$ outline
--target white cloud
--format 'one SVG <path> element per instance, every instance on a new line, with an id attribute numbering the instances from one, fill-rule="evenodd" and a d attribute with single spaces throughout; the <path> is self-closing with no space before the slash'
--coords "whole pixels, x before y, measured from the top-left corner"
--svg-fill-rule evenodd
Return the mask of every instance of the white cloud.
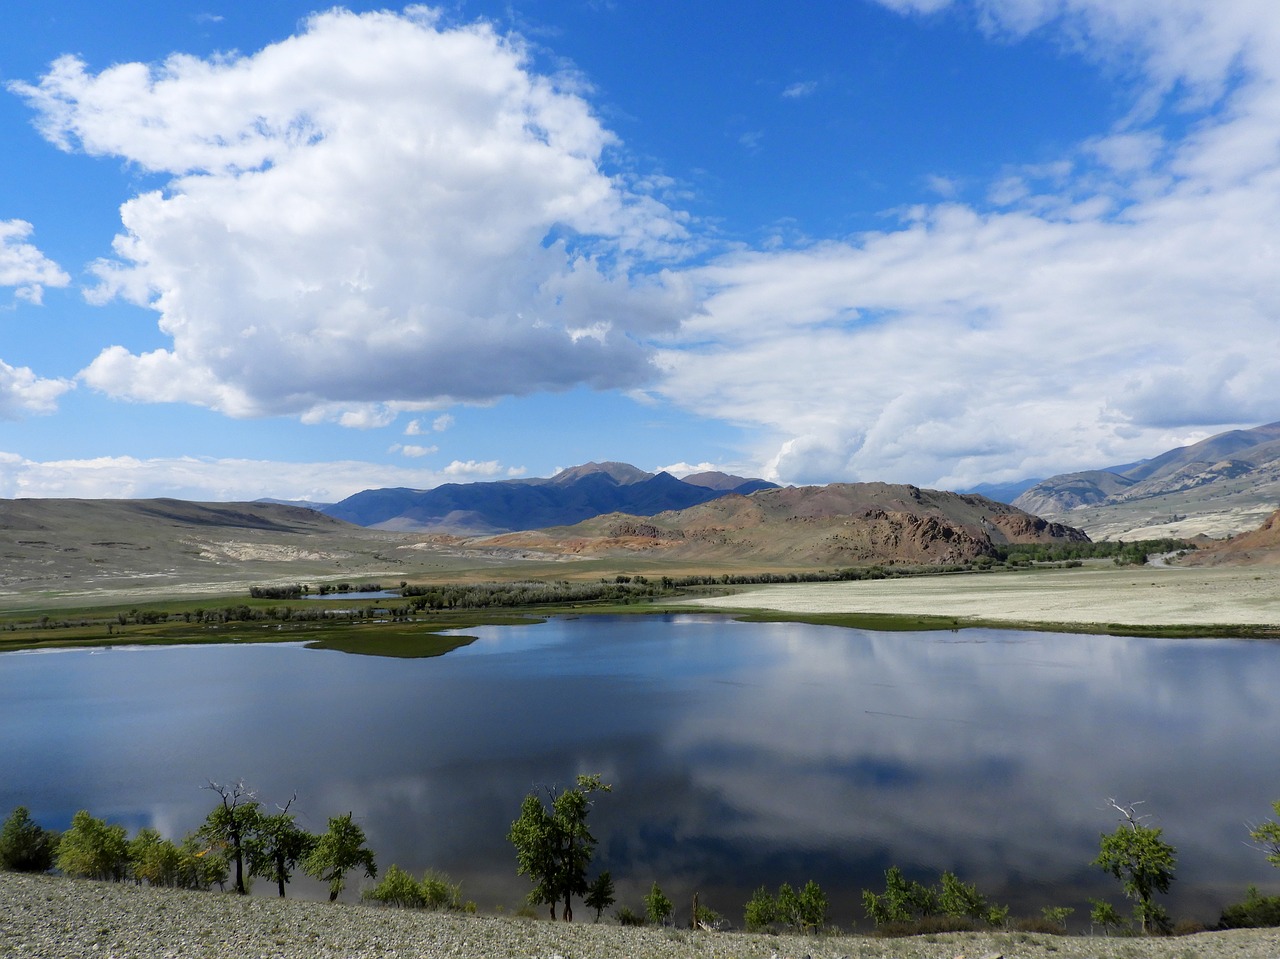
<path id="1" fill-rule="evenodd" d="M 15 295 L 20 299 L 38 306 L 42 302 L 44 286 L 65 287 L 70 283 L 69 275 L 26 239 L 33 233 L 33 226 L 26 221 L 15 219 L 0 222 L 0 286 L 15 288 Z"/>
<path id="2" fill-rule="evenodd" d="M 451 414 L 442 414 L 434 419 L 432 423 L 432 430 L 436 432 L 443 432 L 448 430 L 454 425 L 455 419 Z"/>
<path id="3" fill-rule="evenodd" d="M 56 410 L 58 397 L 74 387 L 74 383 L 64 379 L 39 378 L 29 367 L 14 367 L 0 360 L 0 420 L 12 420 L 35 414 L 49 414 Z"/>
<path id="4" fill-rule="evenodd" d="M 1280 250 L 1274 235 L 1280 212 L 1280 18 L 1273 5 L 1242 0 L 1210 6 L 1187 2 L 986 0 L 976 5 L 992 28 L 1020 34 L 1047 24 L 1099 59 L 1131 56 L 1143 69 L 1137 97 L 1155 89 L 1199 110 L 1181 140 L 1138 124 L 1100 134 L 1054 164 L 1009 173 L 991 192 L 992 210 L 952 202 L 907 211 L 901 228 L 784 252 L 743 252 L 717 260 L 696 273 L 706 300 L 661 357 L 668 376 L 659 391 L 687 408 L 766 430 L 759 454 L 776 480 L 889 479 L 957 486 L 999 475 L 1035 475 L 1137 459 L 1212 431 L 1280 418 Z M 922 12 L 944 4 L 888 3 Z"/>
<path id="5" fill-rule="evenodd" d="M 488 480 L 499 474 L 518 475 L 523 469 L 507 469 L 496 463 L 471 464 L 453 463 L 443 472 L 355 461 L 296 463 L 260 460 L 183 457 L 142 459 L 126 456 L 39 462 L 14 454 L 0 452 L 0 497 L 150 498 L 163 496 L 199 501 L 250 501 L 265 497 L 316 502 L 335 502 L 364 489 L 394 487 L 428 489 L 445 482 Z"/>
<path id="6" fill-rule="evenodd" d="M 38 84 L 10 84 L 36 108 L 42 134 L 63 149 L 119 158 L 170 179 L 164 188 L 125 202 L 114 258 L 97 263 L 97 302 L 117 296 L 154 308 L 172 346 L 141 355 L 111 346 L 81 373 L 85 383 L 119 398 L 200 404 L 237 416 L 291 414 L 378 426 L 379 409 L 488 399 L 584 384 L 601 388 L 634 386 L 653 375 L 645 340 L 672 329 L 690 305 L 684 290 L 652 267 L 687 242 L 681 217 L 604 170 L 605 154 L 618 146 L 570 84 L 530 73 L 520 47 L 483 24 L 443 29 L 424 7 L 401 14 L 333 11 L 312 17 L 299 34 L 250 56 L 206 60 L 176 54 L 157 67 L 125 62 L 94 74 L 75 56 L 60 57 Z"/>
<path id="7" fill-rule="evenodd" d="M 438 446 L 425 446 L 409 444 L 393 444 L 390 448 L 391 452 L 396 453 L 397 452 L 404 456 L 412 458 L 420 458 L 438 452 Z"/>
<path id="8" fill-rule="evenodd" d="M 782 92 L 783 98 L 796 99 L 805 98 L 812 95 L 817 89 L 818 85 L 816 81 L 806 81 L 804 82 L 796 82 L 786 87 Z"/>

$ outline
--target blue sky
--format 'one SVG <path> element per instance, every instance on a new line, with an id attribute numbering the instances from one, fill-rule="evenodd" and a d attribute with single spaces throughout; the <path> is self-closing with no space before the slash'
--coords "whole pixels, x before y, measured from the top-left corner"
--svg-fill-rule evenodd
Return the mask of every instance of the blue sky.
<path id="1" fill-rule="evenodd" d="M 716 468 L 792 483 L 884 480 L 950 489 L 1130 461 L 1231 428 L 1280 420 L 1280 268 L 1280 10 L 1267 0 L 847 0 L 788 6 L 762 0 L 688 5 L 569 0 L 327 8 L 296 3 L 8 0 L 0 55 L 0 495 L 336 500 L 363 488 L 544 475 L 589 460 L 621 459 L 650 470 Z"/>

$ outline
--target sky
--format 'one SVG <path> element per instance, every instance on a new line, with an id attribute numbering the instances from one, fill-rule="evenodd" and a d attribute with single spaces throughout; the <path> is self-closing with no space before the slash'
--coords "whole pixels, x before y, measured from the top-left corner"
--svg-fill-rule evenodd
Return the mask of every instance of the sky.
<path id="1" fill-rule="evenodd" d="M 5 0 L 0 38 L 0 495 L 335 501 L 363 489 L 541 476 L 588 461 L 617 460 L 678 475 L 709 468 L 791 484 L 884 480 L 952 490 L 1130 462 L 1227 430 L 1280 420 L 1280 8 L 1271 0 L 764 0 L 651 5 L 619 0 L 459 0 L 442 6 L 317 5 L 239 0 Z"/>

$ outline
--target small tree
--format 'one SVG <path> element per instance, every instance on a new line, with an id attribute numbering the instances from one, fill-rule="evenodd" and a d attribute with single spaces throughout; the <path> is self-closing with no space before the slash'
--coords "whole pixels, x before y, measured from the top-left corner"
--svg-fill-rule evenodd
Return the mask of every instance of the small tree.
<path id="1" fill-rule="evenodd" d="M 166 839 L 154 828 L 144 826 L 128 844 L 128 851 L 131 871 L 136 880 L 155 886 L 175 887 L 180 884 L 182 868 L 182 853 L 172 841 Z"/>
<path id="2" fill-rule="evenodd" d="M 1105 934 L 1109 935 L 1112 929 L 1117 929 L 1125 923 L 1113 904 L 1100 899 L 1090 899 L 1091 910 L 1090 915 L 1091 926 L 1101 927 Z"/>
<path id="3" fill-rule="evenodd" d="M 1169 927 L 1168 913 L 1153 900 L 1156 893 L 1167 893 L 1171 883 L 1176 862 L 1176 849 L 1163 840 L 1161 828 L 1143 826 L 1132 805 L 1123 808 L 1113 800 L 1108 802 L 1124 816 L 1122 823 L 1113 833 L 1102 835 L 1099 854 L 1092 863 L 1120 880 L 1125 896 L 1135 902 L 1135 914 L 1143 933 Z"/>
<path id="4" fill-rule="evenodd" d="M 762 886 L 757 889 L 745 906 L 744 915 L 744 921 L 749 931 L 764 931 L 777 920 L 777 905 L 773 896 Z"/>
<path id="5" fill-rule="evenodd" d="M 1074 912 L 1074 908 L 1061 906 L 1053 907 L 1046 906 L 1042 908 L 1042 916 L 1048 922 L 1061 927 L 1065 932 L 1067 925 L 1067 919 Z"/>
<path id="6" fill-rule="evenodd" d="M 979 892 L 975 884 L 965 884 L 951 871 L 944 871 L 940 877 L 941 888 L 937 898 L 942 914 L 957 918 L 967 918 L 980 921 L 987 919 L 990 908 L 985 897 Z"/>
<path id="7" fill-rule="evenodd" d="M 1266 854 L 1266 858 L 1272 865 L 1280 867 L 1280 823 L 1273 820 L 1268 820 L 1250 830 L 1249 835 L 1252 842 Z M 1272 803 L 1275 814 L 1280 818 L 1280 799 Z"/>
<path id="8" fill-rule="evenodd" d="M 353 814 L 349 812 L 342 816 L 330 818 L 328 822 L 328 831 L 320 836 L 303 863 L 304 872 L 329 884 L 330 902 L 335 901 L 345 886 L 345 876 L 347 872 L 362 867 L 369 878 L 376 878 L 377 870 L 374 854 L 364 846 L 366 839 L 363 830 L 353 822 Z"/>
<path id="9" fill-rule="evenodd" d="M 587 907 L 595 910 L 595 922 L 599 922 L 602 913 L 616 902 L 615 897 L 614 885 L 609 870 L 604 870 L 588 886 L 584 901 Z"/>
<path id="10" fill-rule="evenodd" d="M 547 904 L 554 921 L 557 903 L 563 902 L 562 916 L 565 921 L 572 921 L 572 897 L 587 895 L 586 875 L 597 841 L 587 827 L 587 818 L 594 803 L 589 797 L 596 792 L 610 792 L 612 787 L 604 782 L 599 774 L 577 776 L 577 787 L 559 792 L 552 786 L 545 790 L 550 802 L 550 810 L 546 807 L 537 792 L 528 793 L 522 802 L 520 816 L 512 825 L 507 838 L 517 849 L 518 875 L 527 875 L 535 884 L 527 899 L 531 905 Z"/>
<path id="11" fill-rule="evenodd" d="M 57 868 L 66 875 L 101 880 L 118 881 L 124 878 L 127 872 L 129 859 L 125 828 L 119 825 L 109 825 L 104 821 L 91 816 L 85 809 L 74 814 L 71 827 L 60 839 L 56 861 Z"/>
<path id="12" fill-rule="evenodd" d="M 22 872 L 44 872 L 52 868 L 56 855 L 58 839 L 57 833 L 43 828 L 32 820 L 26 807 L 17 806 L 0 829 L 0 869 Z"/>
<path id="13" fill-rule="evenodd" d="M 245 882 L 246 864 L 250 845 L 261 819 L 256 794 L 241 781 L 230 784 L 220 784 L 210 781 L 205 788 L 219 796 L 219 803 L 208 815 L 197 833 L 213 848 L 223 850 L 234 867 L 234 890 L 240 894 L 248 894 Z"/>
<path id="14" fill-rule="evenodd" d="M 247 843 L 250 873 L 276 883 L 279 897 L 285 898 L 285 887 L 292 877 L 292 872 L 316 846 L 317 837 L 297 827 L 294 816 L 288 810 L 296 798 L 296 794 L 275 814 L 258 816 L 253 833 Z"/>
<path id="15" fill-rule="evenodd" d="M 650 892 L 645 897 L 646 915 L 650 923 L 657 925 L 664 925 L 670 918 L 674 909 L 672 901 L 663 893 L 656 881 L 652 885 Z"/>
<path id="16" fill-rule="evenodd" d="M 937 896 L 932 890 L 918 882 L 906 879 L 898 866 L 892 866 L 885 872 L 885 891 L 881 895 L 865 889 L 862 893 L 863 903 L 868 916 L 877 926 L 894 923 L 908 923 L 920 917 L 937 914 L 938 909 Z"/>
<path id="17" fill-rule="evenodd" d="M 386 871 L 383 877 L 374 888 L 364 892 L 362 898 L 401 908 L 424 908 L 426 903 L 422 888 L 413 876 L 393 863 Z"/>
<path id="18" fill-rule="evenodd" d="M 179 850 L 181 856 L 179 885 L 183 888 L 206 891 L 216 885 L 220 888 L 224 888 L 229 876 L 230 869 L 229 864 L 222 850 L 209 847 L 197 831 L 187 836 Z"/>

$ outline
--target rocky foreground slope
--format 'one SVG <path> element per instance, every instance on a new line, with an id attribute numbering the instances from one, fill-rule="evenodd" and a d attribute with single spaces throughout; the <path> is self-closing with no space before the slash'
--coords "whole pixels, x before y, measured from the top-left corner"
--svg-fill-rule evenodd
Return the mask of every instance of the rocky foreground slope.
<path id="1" fill-rule="evenodd" d="M 509 959 L 777 959 L 856 957 L 871 959 L 947 959 L 1003 956 L 1009 959 L 1269 959 L 1280 956 L 1280 930 L 1238 930 L 1164 939 L 1109 938 L 1015 933 L 953 934 L 897 939 L 850 936 L 777 936 L 541 921 L 422 912 L 297 900 L 184 892 L 38 876 L 0 873 L 0 955 L 57 959 L 171 959 L 176 956 L 209 959 Z"/>

